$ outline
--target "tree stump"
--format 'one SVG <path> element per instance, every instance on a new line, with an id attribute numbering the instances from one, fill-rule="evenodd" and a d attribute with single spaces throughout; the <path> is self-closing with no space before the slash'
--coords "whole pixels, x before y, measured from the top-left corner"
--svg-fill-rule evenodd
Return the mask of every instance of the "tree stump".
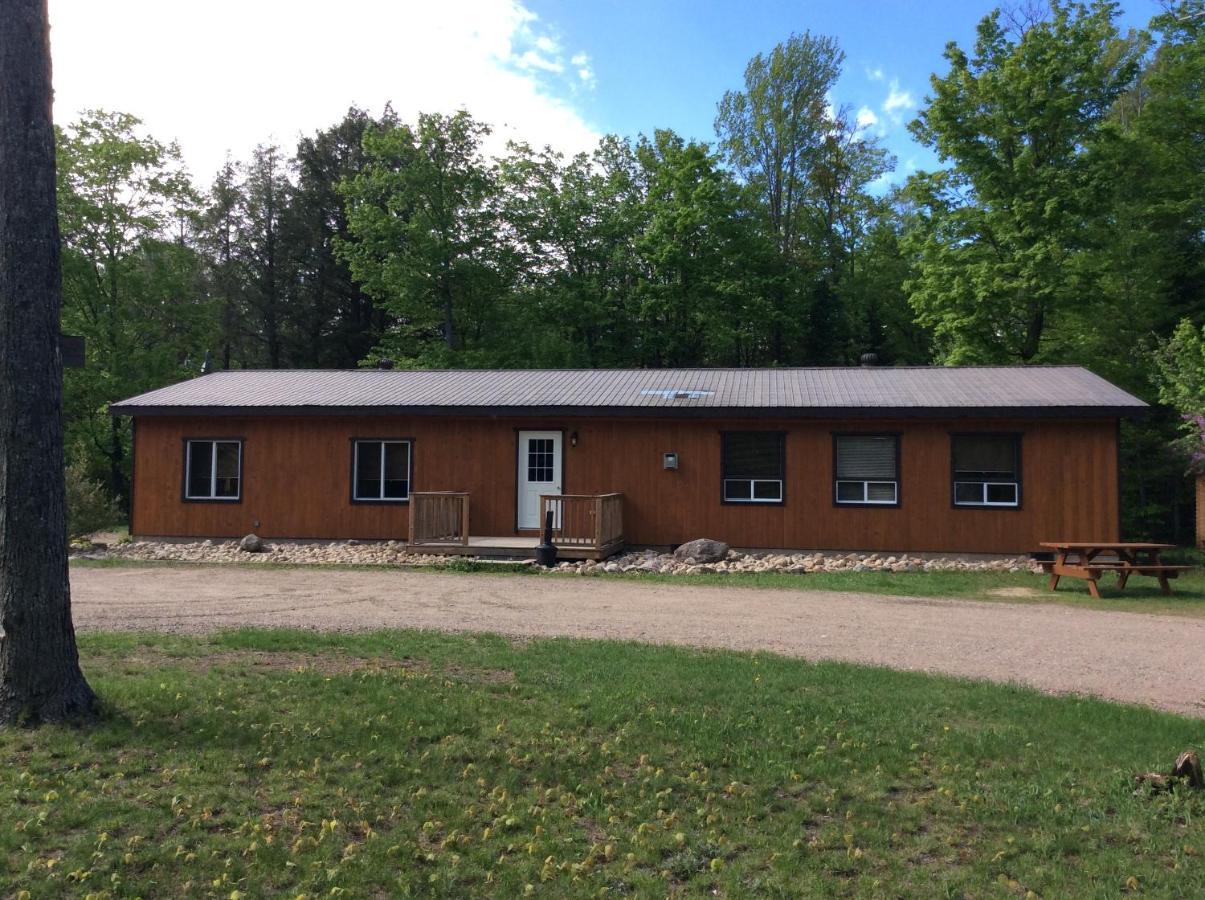
<path id="1" fill-rule="evenodd" d="M 1177 759 L 1171 773 L 1173 777 L 1186 779 L 1191 787 L 1198 789 L 1205 789 L 1205 776 L 1203 776 L 1202 766 L 1198 754 L 1193 751 L 1184 751 Z"/>
<path id="2" fill-rule="evenodd" d="M 1152 772 L 1142 773 L 1135 776 L 1135 781 L 1139 788 L 1146 787 L 1154 791 L 1172 790 L 1177 783 L 1186 781 L 1189 787 L 1195 789 L 1205 789 L 1205 779 L 1198 754 L 1194 751 L 1186 750 L 1178 756 L 1170 774 Z"/>

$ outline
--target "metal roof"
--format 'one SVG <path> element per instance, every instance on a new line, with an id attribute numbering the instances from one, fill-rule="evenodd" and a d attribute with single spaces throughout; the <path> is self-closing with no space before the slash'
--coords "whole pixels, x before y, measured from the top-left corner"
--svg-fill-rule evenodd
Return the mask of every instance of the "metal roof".
<path id="1" fill-rule="evenodd" d="M 785 416 L 970 414 L 998 416 L 1012 414 L 1118 416 L 1139 414 L 1147 404 L 1078 365 L 1015 367 L 873 367 L 741 369 L 444 370 L 230 370 L 213 373 L 129 398 L 110 407 L 115 415 L 343 414 L 388 413 L 463 415 L 703 415 Z"/>

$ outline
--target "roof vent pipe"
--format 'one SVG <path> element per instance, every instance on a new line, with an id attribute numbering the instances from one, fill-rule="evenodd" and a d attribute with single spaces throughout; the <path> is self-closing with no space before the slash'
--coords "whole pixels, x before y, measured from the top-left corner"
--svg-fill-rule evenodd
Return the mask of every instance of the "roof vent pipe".
<path id="1" fill-rule="evenodd" d="M 387 358 L 380 358 L 377 362 L 377 370 L 390 370 L 394 369 L 394 360 Z"/>
<path id="2" fill-rule="evenodd" d="M 879 359 L 876 353 L 866 353 L 861 355 L 860 360 L 860 365 L 864 367 L 874 367 L 879 365 Z"/>

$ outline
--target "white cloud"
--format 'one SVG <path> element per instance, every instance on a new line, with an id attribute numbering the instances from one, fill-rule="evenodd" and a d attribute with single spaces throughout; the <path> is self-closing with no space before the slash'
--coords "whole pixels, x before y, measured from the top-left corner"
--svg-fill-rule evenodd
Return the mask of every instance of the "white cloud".
<path id="1" fill-rule="evenodd" d="M 879 123 L 878 116 L 868 106 L 863 106 L 858 109 L 855 120 L 858 130 L 864 130 L 872 127 Z"/>
<path id="2" fill-rule="evenodd" d="M 867 67 L 865 70 L 866 77 L 872 81 L 880 82 L 884 80 L 885 74 L 882 66 L 876 66 L 873 68 Z"/>
<path id="3" fill-rule="evenodd" d="M 909 91 L 900 89 L 898 79 L 893 78 L 890 83 L 888 94 L 882 105 L 882 110 L 890 116 L 897 124 L 902 118 L 904 113 L 908 110 L 915 108 L 916 104 L 912 95 Z"/>
<path id="4" fill-rule="evenodd" d="M 290 151 L 298 136 L 336 123 L 352 103 L 376 113 L 390 100 L 402 119 L 412 120 L 419 111 L 451 113 L 462 107 L 495 128 L 488 150 L 499 153 L 509 138 L 550 145 L 569 153 L 593 147 L 600 135 L 570 101 L 582 84 L 593 85 L 594 73 L 585 54 L 573 54 L 567 67 L 560 37 L 519 0 L 445 0 L 439 3 L 382 3 L 375 0 L 341 0 L 337 16 L 316 0 L 209 0 L 205 4 L 154 0 L 50 0 L 56 95 L 55 120 L 64 125 L 87 107 L 133 112 L 162 141 L 177 139 L 198 182 L 207 183 L 229 150 L 237 158 L 246 158 L 256 143 L 275 139 Z"/>
<path id="5" fill-rule="evenodd" d="M 589 55 L 584 52 L 578 52 L 571 57 L 570 62 L 572 66 L 576 67 L 577 74 L 580 81 L 585 87 L 592 89 L 596 83 L 596 79 Z"/>
<path id="6" fill-rule="evenodd" d="M 534 50 L 528 50 L 513 60 L 520 69 L 537 69 L 558 74 L 564 70 L 564 66 L 556 59 L 543 56 Z"/>

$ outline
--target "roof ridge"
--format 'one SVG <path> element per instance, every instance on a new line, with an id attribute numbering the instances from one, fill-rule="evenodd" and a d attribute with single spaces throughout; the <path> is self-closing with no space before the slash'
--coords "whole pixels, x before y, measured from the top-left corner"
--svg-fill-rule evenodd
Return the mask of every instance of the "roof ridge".
<path id="1" fill-rule="evenodd" d="M 808 371 L 831 372 L 846 371 L 873 372 L 912 371 L 925 370 L 938 371 L 999 370 L 1020 371 L 1044 369 L 1079 369 L 1096 374 L 1085 365 L 1074 363 L 1041 363 L 1037 364 L 1000 364 L 950 365 L 922 364 L 862 366 L 858 365 L 836 366 L 734 367 L 667 367 L 651 368 L 629 367 L 583 367 L 503 368 L 496 367 L 476 368 L 405 368 L 381 369 L 368 367 L 348 368 L 248 368 L 216 370 L 196 377 L 225 374 L 270 373 L 274 374 L 303 373 L 349 373 L 383 375 L 396 375 L 410 373 L 485 373 L 489 372 L 568 373 L 605 373 L 616 372 L 639 373 L 695 372 L 706 373 L 737 372 L 795 372 Z"/>

